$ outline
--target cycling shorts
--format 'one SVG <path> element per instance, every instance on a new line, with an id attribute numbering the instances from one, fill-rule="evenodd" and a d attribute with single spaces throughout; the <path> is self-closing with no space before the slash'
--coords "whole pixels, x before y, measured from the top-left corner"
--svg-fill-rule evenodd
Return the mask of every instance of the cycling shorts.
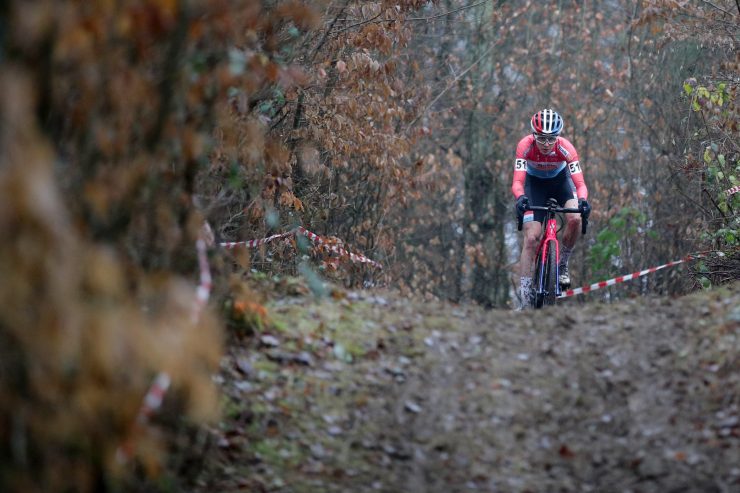
<path id="1" fill-rule="evenodd" d="M 527 174 L 525 181 L 525 193 L 529 199 L 529 204 L 536 206 L 546 206 L 547 202 L 549 198 L 555 198 L 561 207 L 564 207 L 567 200 L 577 199 L 576 189 L 567 166 L 559 174 L 552 178 L 542 179 Z M 545 216 L 545 211 L 528 211 L 524 217 L 524 222 L 535 221 L 543 223 Z"/>

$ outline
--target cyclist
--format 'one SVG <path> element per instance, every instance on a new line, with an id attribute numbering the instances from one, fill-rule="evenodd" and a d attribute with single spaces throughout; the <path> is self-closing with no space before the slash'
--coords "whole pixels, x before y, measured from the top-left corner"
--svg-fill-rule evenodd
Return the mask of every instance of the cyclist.
<path id="1" fill-rule="evenodd" d="M 529 306 L 531 298 L 533 265 L 544 218 L 544 211 L 526 211 L 527 205 L 544 206 L 549 198 L 556 198 L 561 207 L 578 208 L 586 218 L 592 209 L 587 201 L 588 193 L 576 150 L 568 140 L 560 136 L 563 128 L 563 118 L 552 109 L 543 109 L 533 115 L 530 122 L 532 133 L 521 139 L 516 148 L 515 164 L 512 186 L 512 191 L 516 200 L 517 218 L 523 217 L 523 242 L 520 260 L 520 294 L 522 298 L 522 307 Z M 566 214 L 566 224 L 561 243 L 559 269 L 559 282 L 564 290 L 571 284 L 568 269 L 568 261 L 576 242 L 581 225 L 581 214 Z"/>

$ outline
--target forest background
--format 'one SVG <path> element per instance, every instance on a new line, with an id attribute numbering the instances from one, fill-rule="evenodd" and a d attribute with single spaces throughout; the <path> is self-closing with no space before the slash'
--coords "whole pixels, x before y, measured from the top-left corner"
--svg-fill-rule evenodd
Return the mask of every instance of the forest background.
<path id="1" fill-rule="evenodd" d="M 646 293 L 673 294 L 737 278 L 738 194 L 725 193 L 738 185 L 739 4 L 733 0 L 456 1 L 249 1 L 222 0 L 10 1 L 0 6 L 0 230 L 3 234 L 0 336 L 0 480 L 27 492 L 43 484 L 93 490 L 118 466 L 114 456 L 130 433 L 144 391 L 157 371 L 174 375 L 187 416 L 199 420 L 218 412 L 210 379 L 222 352 L 224 319 L 249 325 L 265 317 L 263 293 L 251 281 L 255 278 L 303 274 L 319 291 L 322 278 L 350 287 L 388 286 L 403 295 L 511 307 L 518 250 L 510 188 L 515 143 L 528 132 L 528 118 L 541 107 L 553 107 L 565 117 L 565 135 L 578 149 L 593 208 L 589 232 L 577 249 L 570 268 L 578 285 L 653 266 L 705 249 L 724 251 L 726 260 L 698 264 L 691 279 L 669 271 L 587 297 L 606 302 Z M 217 243 L 262 238 L 302 226 L 334 245 L 365 255 L 383 266 L 355 262 L 294 238 L 253 249 L 210 250 L 213 281 L 212 308 L 193 321 L 191 315 L 199 273 L 195 242 L 207 221 Z M 160 462 L 151 457 L 142 461 L 152 473 Z"/>

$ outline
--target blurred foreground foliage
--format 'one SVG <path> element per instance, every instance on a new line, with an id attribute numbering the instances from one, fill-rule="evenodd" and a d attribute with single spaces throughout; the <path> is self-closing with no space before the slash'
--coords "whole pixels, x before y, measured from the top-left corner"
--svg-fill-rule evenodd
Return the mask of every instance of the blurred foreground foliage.
<path id="1" fill-rule="evenodd" d="M 218 400 L 211 379 L 222 353 L 221 325 L 208 310 L 194 321 L 196 257 L 194 243 L 204 218 L 193 202 L 197 170 L 208 162 L 213 128 L 254 140 L 249 156 L 270 166 L 281 153 L 277 145 L 264 141 L 257 123 L 233 120 L 227 90 L 236 86 L 252 94 L 278 81 L 290 87 L 301 74 L 269 60 L 265 53 L 278 47 L 279 26 L 287 23 L 300 30 L 315 22 L 314 12 L 299 2 L 285 2 L 265 12 L 260 2 L 210 1 L 9 1 L 0 6 L 0 231 L 5 239 L 0 247 L 0 439 L 0 491 L 102 491 L 133 487 L 132 471 L 153 475 L 167 467 L 165 452 L 174 446 L 172 436 L 155 436 L 133 426 L 153 376 L 162 371 L 171 376 L 176 405 L 157 418 L 178 427 L 216 417 Z M 235 71 L 230 63 L 229 51 L 259 41 L 265 46 L 243 57 L 250 70 Z M 116 455 L 128 443 L 132 461 L 117 461 Z M 222 139 L 218 151 L 236 154 L 237 141 L 225 146 Z"/>
<path id="2" fill-rule="evenodd" d="M 0 145 L 4 150 L 0 164 L 0 229 L 5 239 L 0 246 L 0 269 L 3 275 L 0 291 L 0 478 L 3 491 L 105 491 L 119 465 L 113 461 L 118 447 L 131 438 L 132 427 L 153 374 L 162 370 L 173 376 L 175 387 L 181 391 L 183 408 L 189 417 L 200 420 L 215 417 L 215 394 L 210 375 L 217 367 L 222 348 L 219 330 L 212 316 L 207 314 L 195 324 L 190 317 L 195 292 L 187 280 L 172 273 L 146 271 L 109 246 L 92 242 L 77 230 L 52 172 L 53 150 L 36 125 L 33 108 L 33 82 L 20 69 L 0 76 Z M 149 447 L 133 449 L 150 471 L 159 468 L 163 442 L 145 442 Z"/>

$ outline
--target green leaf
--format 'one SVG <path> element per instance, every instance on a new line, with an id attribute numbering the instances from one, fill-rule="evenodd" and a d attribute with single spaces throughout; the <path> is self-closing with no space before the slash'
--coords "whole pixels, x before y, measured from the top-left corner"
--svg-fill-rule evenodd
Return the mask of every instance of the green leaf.
<path id="1" fill-rule="evenodd" d="M 238 162 L 234 161 L 229 168 L 229 172 L 227 180 L 228 184 L 234 189 L 239 189 L 243 187 L 243 180 Z"/>
<path id="2" fill-rule="evenodd" d="M 259 106 L 259 110 L 263 113 L 267 113 L 272 107 L 272 102 L 270 101 L 263 101 Z"/>
<path id="3" fill-rule="evenodd" d="M 327 294 L 327 288 L 319 275 L 305 262 L 301 262 L 298 267 L 298 272 L 305 278 L 309 288 L 317 298 L 321 298 Z"/>
<path id="4" fill-rule="evenodd" d="M 693 91 L 693 87 L 687 83 L 684 83 L 683 87 L 685 92 L 687 95 L 691 95 Z"/>
<path id="5" fill-rule="evenodd" d="M 279 87 L 275 87 L 273 91 L 274 97 L 278 100 L 278 104 L 284 102 L 285 98 L 283 90 Z"/>

